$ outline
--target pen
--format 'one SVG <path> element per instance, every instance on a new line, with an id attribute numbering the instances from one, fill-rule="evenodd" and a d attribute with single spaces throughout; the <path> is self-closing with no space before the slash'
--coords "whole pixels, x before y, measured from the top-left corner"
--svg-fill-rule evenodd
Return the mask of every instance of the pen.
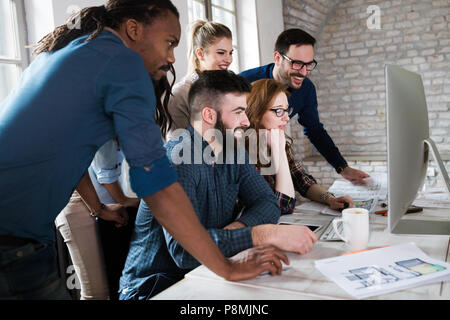
<path id="1" fill-rule="evenodd" d="M 372 248 L 365 249 L 363 250 L 355 251 L 351 252 L 342 254 L 342 256 L 354 254 L 363 252 L 372 250 L 377 249 L 389 247 L 389 245 L 383 245 L 385 246 L 381 246 Z"/>
<path id="2" fill-rule="evenodd" d="M 423 211 L 423 209 L 422 207 L 412 206 L 408 208 L 408 210 L 404 213 L 407 214 L 421 212 Z M 388 210 L 386 209 L 387 210 L 383 210 L 375 211 L 375 214 L 384 215 L 382 216 L 387 216 Z"/>
<path id="3" fill-rule="evenodd" d="M 375 211 L 375 214 L 386 216 L 387 216 L 388 210 L 386 209 L 387 210 L 383 210 Z"/>
<path id="4" fill-rule="evenodd" d="M 407 213 L 413 213 L 422 212 L 423 210 L 423 208 L 421 207 L 415 206 L 411 206 L 411 208 L 410 206 L 406 212 Z"/>
<path id="5" fill-rule="evenodd" d="M 342 212 L 343 210 L 349 207 L 349 203 L 348 202 L 344 202 L 344 207 L 343 208 L 339 208 L 338 211 Z"/>

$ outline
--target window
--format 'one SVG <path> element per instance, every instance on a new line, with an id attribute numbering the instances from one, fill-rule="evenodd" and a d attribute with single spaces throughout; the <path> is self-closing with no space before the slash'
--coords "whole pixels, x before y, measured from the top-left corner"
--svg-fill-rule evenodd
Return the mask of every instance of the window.
<path id="1" fill-rule="evenodd" d="M 23 0 L 1 0 L 0 3 L 0 86 L 0 103 L 17 84 L 21 73 L 28 66 L 28 60 L 27 51 L 25 48 L 25 18 Z"/>
<path id="2" fill-rule="evenodd" d="M 232 31 L 233 37 L 233 46 L 234 50 L 233 55 L 233 63 L 229 68 L 235 72 L 239 72 L 239 59 L 237 51 L 238 49 L 236 15 L 236 11 L 235 0 L 188 0 L 189 18 L 190 23 L 198 19 L 213 21 L 221 23 L 227 26 Z"/>

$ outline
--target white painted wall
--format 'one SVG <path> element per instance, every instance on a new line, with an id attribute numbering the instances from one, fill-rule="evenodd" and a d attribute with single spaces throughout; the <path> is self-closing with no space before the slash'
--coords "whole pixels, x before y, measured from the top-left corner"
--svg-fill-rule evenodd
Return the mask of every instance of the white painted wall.
<path id="1" fill-rule="evenodd" d="M 74 13 L 86 7 L 97 6 L 105 4 L 106 0 L 52 0 L 53 4 L 53 10 L 54 20 L 55 26 L 59 26 L 65 23 L 67 19 Z M 42 1 L 38 0 L 36 1 Z"/>
<path id="2" fill-rule="evenodd" d="M 24 0 L 26 16 L 27 32 L 27 44 L 31 46 L 36 45 L 39 40 L 49 33 L 53 31 L 55 27 L 62 24 L 77 10 L 89 6 L 103 5 L 107 0 Z M 29 49 L 30 60 L 33 60 L 31 55 L 32 49 Z"/>
<path id="3" fill-rule="evenodd" d="M 278 36 L 284 29 L 283 9 L 282 4 L 282 0 L 256 0 L 256 12 L 259 43 L 260 64 L 263 65 L 273 62 L 274 45 Z"/>
<path id="4" fill-rule="evenodd" d="M 174 66 L 176 73 L 177 78 L 177 82 L 183 78 L 186 74 L 187 70 L 187 51 L 188 49 L 187 36 L 189 20 L 188 15 L 188 7 L 187 0 L 172 0 L 172 2 L 177 8 L 179 12 L 180 16 L 181 33 L 180 42 L 177 48 L 175 48 L 175 58 L 176 60 Z"/>
<path id="5" fill-rule="evenodd" d="M 53 5 L 52 0 L 24 0 L 25 11 L 26 15 L 27 37 L 27 45 L 32 46 L 37 44 L 39 40 L 54 29 Z M 29 52 L 30 62 L 32 57 L 31 56 L 32 48 L 29 48 Z"/>
<path id="6" fill-rule="evenodd" d="M 247 0 L 245 1 L 236 1 L 237 23 L 237 27 L 238 31 L 237 38 L 239 46 L 239 50 L 238 52 L 241 71 L 256 67 L 260 65 L 260 48 L 258 40 L 258 34 L 256 10 L 256 0 Z"/>

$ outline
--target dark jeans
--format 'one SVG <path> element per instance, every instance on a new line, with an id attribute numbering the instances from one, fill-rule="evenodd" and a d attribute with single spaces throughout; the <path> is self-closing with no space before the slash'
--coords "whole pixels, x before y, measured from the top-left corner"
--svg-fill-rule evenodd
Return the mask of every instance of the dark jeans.
<path id="1" fill-rule="evenodd" d="M 137 212 L 137 208 L 127 208 L 129 218 L 127 226 L 117 228 L 114 222 L 107 221 L 100 219 L 97 221 L 98 225 L 99 235 L 101 242 L 104 257 L 105 269 L 107 277 L 110 296 L 110 300 L 118 300 L 119 296 L 118 292 L 119 288 L 119 282 L 125 263 L 128 253 L 131 237 L 135 222 Z"/>
<path id="2" fill-rule="evenodd" d="M 56 247 L 43 244 L 37 244 L 29 243 L 21 247 L 0 246 L 0 300 L 70 300 L 70 296 L 64 283 L 59 276 L 56 259 Z"/>
<path id="3" fill-rule="evenodd" d="M 153 275 L 137 290 L 131 290 L 125 293 L 120 293 L 119 300 L 147 300 L 152 297 L 184 278 L 184 274 L 175 275 L 163 273 L 158 273 Z"/>

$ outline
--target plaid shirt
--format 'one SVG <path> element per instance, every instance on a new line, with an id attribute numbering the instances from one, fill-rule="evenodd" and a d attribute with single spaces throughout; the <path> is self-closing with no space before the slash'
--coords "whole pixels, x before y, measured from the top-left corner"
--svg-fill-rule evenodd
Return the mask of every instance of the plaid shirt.
<path id="1" fill-rule="evenodd" d="M 195 144 L 201 143 L 200 150 L 204 151 L 208 144 L 193 128 L 189 127 L 190 136 L 171 140 L 166 145 L 168 158 L 173 163 L 174 157 L 179 155 L 181 150 L 191 150 L 191 164 L 182 164 L 174 166 L 178 174 L 179 181 L 191 201 L 201 223 L 207 230 L 223 254 L 228 257 L 253 246 L 250 227 L 257 225 L 271 223 L 276 224 L 280 215 L 280 209 L 273 193 L 269 186 L 252 164 L 207 164 L 202 160 L 202 164 L 193 164 Z M 145 203 L 141 201 L 127 259 L 120 282 L 121 291 L 126 288 L 136 290 L 152 275 L 160 272 L 177 275 L 185 273 L 200 265 L 165 229 L 160 226 Z M 236 220 L 243 223 L 248 227 L 226 231 L 222 228 Z M 245 207 L 243 212 L 237 220 L 233 211 L 238 197 Z"/>
<path id="2" fill-rule="evenodd" d="M 293 160 L 289 160 L 290 171 L 295 191 L 299 192 L 305 198 L 308 190 L 312 185 L 317 184 L 317 182 L 312 175 L 309 174 L 306 170 L 301 164 L 301 163 Z M 292 214 L 294 210 L 296 202 L 296 199 L 277 191 L 274 189 L 275 183 L 275 176 L 266 176 L 266 179 L 272 188 L 275 195 L 278 200 L 282 215 L 285 214 Z"/>

